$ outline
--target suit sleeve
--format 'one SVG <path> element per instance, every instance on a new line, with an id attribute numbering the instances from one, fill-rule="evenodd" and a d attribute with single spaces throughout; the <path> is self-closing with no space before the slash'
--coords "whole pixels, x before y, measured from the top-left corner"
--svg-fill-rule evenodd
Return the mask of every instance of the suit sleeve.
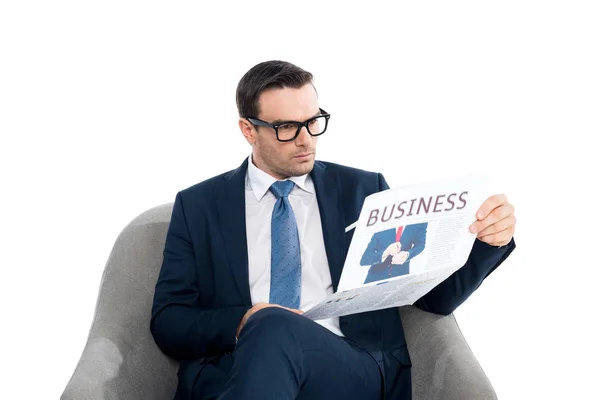
<path id="1" fill-rule="evenodd" d="M 498 248 L 476 239 L 466 264 L 421 298 L 414 303 L 414 305 L 425 311 L 445 315 L 452 313 L 461 304 L 482 284 L 483 280 L 499 266 L 509 255 L 516 248 L 514 238 L 508 245 Z"/>
<path id="2" fill-rule="evenodd" d="M 386 181 L 384 177 L 380 172 L 378 175 L 379 192 L 380 191 L 387 190 L 390 188 Z"/>
<path id="3" fill-rule="evenodd" d="M 230 352 L 235 345 L 235 334 L 240 320 L 250 307 L 242 306 L 214 309 L 204 309 L 200 308 L 196 269 L 196 257 L 187 224 L 181 194 L 178 193 L 175 200 L 163 254 L 164 258 L 155 289 L 150 328 L 155 341 L 164 353 L 175 359 L 191 359 Z"/>
<path id="4" fill-rule="evenodd" d="M 372 237 L 367 248 L 363 254 L 360 261 L 360 265 L 365 266 L 369 266 L 373 264 L 381 263 L 381 259 L 382 255 L 385 250 L 381 245 L 381 241 L 380 241 L 377 233 L 372 236 Z"/>
<path id="5" fill-rule="evenodd" d="M 407 250 L 409 254 L 407 261 L 409 261 L 420 254 L 424 250 L 426 243 L 427 228 L 428 224 L 424 222 L 419 229 L 417 233 L 411 249 Z"/>

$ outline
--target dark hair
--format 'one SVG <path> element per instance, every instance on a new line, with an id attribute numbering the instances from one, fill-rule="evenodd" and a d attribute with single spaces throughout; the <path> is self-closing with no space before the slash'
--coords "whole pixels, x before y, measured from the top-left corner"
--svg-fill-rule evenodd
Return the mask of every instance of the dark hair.
<path id="1" fill-rule="evenodd" d="M 299 88 L 312 82 L 314 75 L 288 62 L 275 60 L 260 63 L 251 68 L 241 79 L 238 84 L 236 94 L 236 100 L 238 111 L 240 117 L 252 117 L 257 118 L 259 114 L 259 97 L 262 92 L 271 88 Z"/>

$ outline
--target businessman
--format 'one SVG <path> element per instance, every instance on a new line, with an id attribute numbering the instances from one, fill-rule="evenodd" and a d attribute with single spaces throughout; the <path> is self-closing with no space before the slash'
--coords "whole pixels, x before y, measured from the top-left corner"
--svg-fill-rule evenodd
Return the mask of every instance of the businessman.
<path id="1" fill-rule="evenodd" d="M 302 311 L 321 301 L 336 290 L 353 232 L 345 233 L 345 227 L 357 220 L 365 197 L 389 188 L 382 175 L 315 160 L 318 139 L 327 131 L 330 115 L 320 107 L 311 74 L 292 64 L 280 61 L 269 61 L 254 66 L 239 81 L 236 96 L 241 133 L 252 148 L 251 154 L 238 168 L 177 192 L 165 244 L 163 264 L 156 285 L 150 329 L 157 344 L 163 352 L 180 362 L 176 399 L 389 399 L 411 399 L 410 361 L 400 317 L 396 309 L 387 309 L 314 322 L 302 316 Z M 514 249 L 513 237 L 515 222 L 513 208 L 504 195 L 495 195 L 482 204 L 470 229 L 478 235 L 466 265 L 416 302 L 416 306 L 427 311 L 442 314 L 452 313 Z"/>
<path id="2" fill-rule="evenodd" d="M 426 236 L 428 223 L 421 223 L 398 227 L 374 233 L 360 261 L 361 266 L 371 265 L 364 283 L 372 282 L 408 274 L 410 273 L 410 261 L 424 250 L 426 243 Z"/>

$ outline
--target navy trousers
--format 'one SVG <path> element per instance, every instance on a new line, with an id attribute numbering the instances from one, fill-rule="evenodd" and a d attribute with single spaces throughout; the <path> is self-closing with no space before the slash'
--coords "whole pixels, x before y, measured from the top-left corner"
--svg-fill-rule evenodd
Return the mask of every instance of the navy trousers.
<path id="1" fill-rule="evenodd" d="M 252 316 L 242 330 L 233 355 L 233 365 L 220 400 L 258 399 L 263 400 L 278 399 L 321 399 L 374 400 L 382 398 L 382 378 L 378 365 L 369 353 L 361 349 L 350 340 L 336 335 L 313 321 L 284 309 L 274 307 L 261 310 Z"/>

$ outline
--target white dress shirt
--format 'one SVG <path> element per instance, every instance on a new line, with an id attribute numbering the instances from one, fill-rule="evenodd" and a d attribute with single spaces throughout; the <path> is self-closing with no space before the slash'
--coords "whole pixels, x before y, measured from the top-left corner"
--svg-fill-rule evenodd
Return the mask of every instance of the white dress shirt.
<path id="1" fill-rule="evenodd" d="M 288 197 L 296 219 L 299 237 L 302 269 L 301 274 L 301 287 L 300 308 L 305 311 L 317 304 L 333 293 L 333 287 L 324 242 L 320 215 L 314 186 L 310 175 L 288 178 L 295 183 Z M 250 155 L 248 162 L 245 195 L 247 241 L 249 265 L 249 282 L 252 303 L 269 302 L 271 269 L 271 218 L 276 198 L 269 189 L 276 179 L 255 166 Z M 338 335 L 344 336 L 339 327 L 339 318 L 315 321 Z"/>

